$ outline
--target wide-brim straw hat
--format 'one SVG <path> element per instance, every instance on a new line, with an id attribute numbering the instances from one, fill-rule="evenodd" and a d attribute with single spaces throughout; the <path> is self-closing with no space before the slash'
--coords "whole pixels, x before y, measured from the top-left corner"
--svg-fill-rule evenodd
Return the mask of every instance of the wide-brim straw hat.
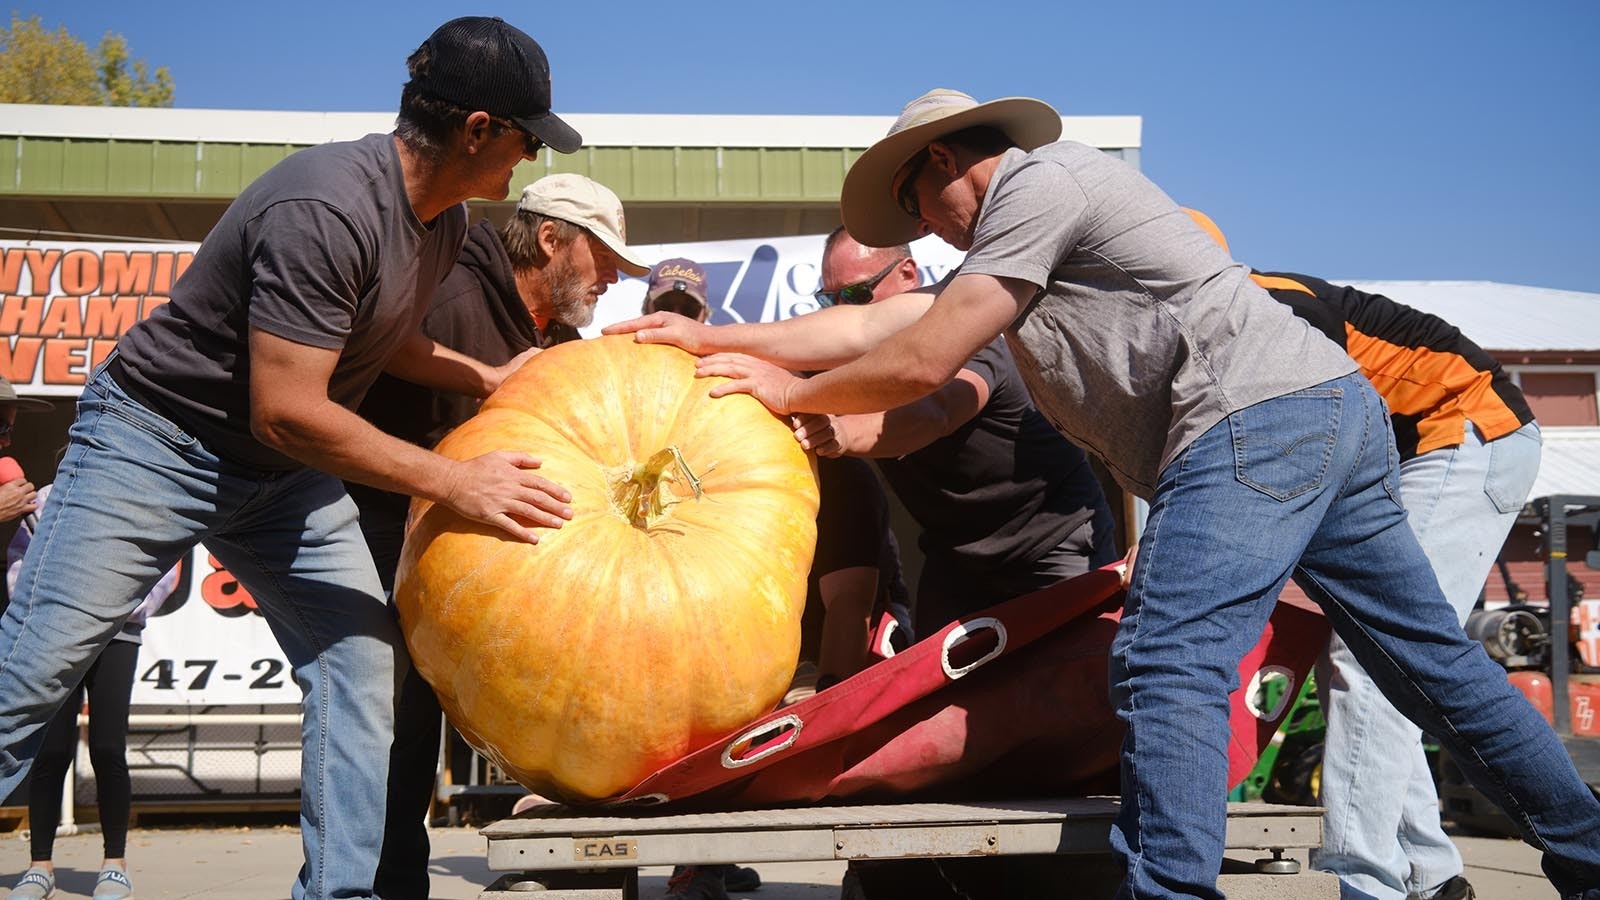
<path id="1" fill-rule="evenodd" d="M 885 137 L 869 147 L 847 172 L 841 194 L 841 213 L 846 230 L 861 244 L 877 247 L 895 246 L 920 236 L 919 222 L 906 214 L 897 203 L 892 190 L 892 179 L 903 165 L 926 146 L 940 138 L 974 126 L 991 126 L 1006 134 L 1019 148 L 1028 151 L 1060 139 L 1062 120 L 1057 110 L 1041 100 L 1023 97 L 1009 97 L 981 103 L 963 92 L 936 88 L 907 103 Z"/>
<path id="2" fill-rule="evenodd" d="M 52 403 L 44 400 L 19 396 L 10 382 L 5 377 L 0 377 L 0 406 L 13 406 L 20 412 L 42 412 L 55 409 Z"/>

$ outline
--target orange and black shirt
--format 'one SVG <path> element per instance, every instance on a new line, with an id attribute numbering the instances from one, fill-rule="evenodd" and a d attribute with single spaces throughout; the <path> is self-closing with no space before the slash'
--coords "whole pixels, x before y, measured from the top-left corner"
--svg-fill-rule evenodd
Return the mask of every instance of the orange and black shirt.
<path id="1" fill-rule="evenodd" d="M 1403 459 L 1463 442 L 1468 421 L 1477 426 L 1485 441 L 1497 439 L 1535 420 L 1521 392 L 1492 357 L 1447 321 L 1378 295 L 1299 274 L 1252 272 L 1252 278 L 1274 297 L 1346 349 L 1389 406 L 1397 447 Z"/>

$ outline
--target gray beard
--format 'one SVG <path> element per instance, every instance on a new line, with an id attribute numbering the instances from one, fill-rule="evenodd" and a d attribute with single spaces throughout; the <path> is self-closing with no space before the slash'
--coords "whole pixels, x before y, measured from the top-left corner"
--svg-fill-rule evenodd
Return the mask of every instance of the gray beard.
<path id="1" fill-rule="evenodd" d="M 588 292 L 586 286 L 571 263 L 564 259 L 558 262 L 553 260 L 546 268 L 544 273 L 550 296 L 550 301 L 553 312 L 552 318 L 574 328 L 581 328 L 591 324 L 594 314 L 594 306 L 588 303 Z"/>

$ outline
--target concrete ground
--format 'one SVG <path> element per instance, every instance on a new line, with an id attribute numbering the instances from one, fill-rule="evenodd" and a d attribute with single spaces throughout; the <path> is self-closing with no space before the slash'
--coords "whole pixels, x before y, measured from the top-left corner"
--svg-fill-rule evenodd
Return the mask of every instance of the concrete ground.
<path id="1" fill-rule="evenodd" d="M 211 900 L 277 900 L 288 896 L 289 886 L 301 862 L 299 830 L 288 826 L 246 828 L 237 827 L 135 829 L 128 840 L 131 875 L 139 900 L 162 900 L 166 898 L 207 898 Z M 1554 900 L 1556 893 L 1540 874 L 1538 852 L 1517 840 L 1459 836 L 1455 839 L 1467 862 L 1467 874 L 1482 900 Z M 432 831 L 433 896 L 442 900 L 472 900 L 497 877 L 485 865 L 485 842 L 473 828 L 443 828 Z M 758 892 L 735 896 L 766 900 L 836 900 L 844 867 L 842 862 L 763 864 L 758 867 L 766 883 Z M 59 837 L 56 846 L 59 898 L 89 897 L 99 864 L 101 847 L 98 833 Z M 0 835 L 0 883 L 8 887 L 27 865 L 29 848 L 21 832 Z M 656 898 L 664 891 L 667 869 L 645 869 L 641 898 Z"/>

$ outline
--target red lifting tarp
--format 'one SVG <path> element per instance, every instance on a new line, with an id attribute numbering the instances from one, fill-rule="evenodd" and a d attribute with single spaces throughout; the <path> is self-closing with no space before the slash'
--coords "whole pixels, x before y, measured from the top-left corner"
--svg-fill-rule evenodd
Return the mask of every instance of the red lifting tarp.
<path id="1" fill-rule="evenodd" d="M 839 801 L 1116 793 L 1122 731 L 1107 698 L 1108 657 L 1123 597 L 1116 572 L 1106 568 L 963 618 L 903 651 L 814 696 L 767 715 L 739 733 L 686 756 L 650 776 L 613 802 L 649 804 L 689 800 L 696 806 L 743 807 Z M 1243 779 L 1267 745 L 1326 643 L 1328 628 L 1319 610 L 1280 602 L 1257 646 L 1240 662 L 1239 687 L 1231 696 L 1230 784 Z M 1262 679 L 1279 679 L 1272 690 L 1262 691 Z"/>

